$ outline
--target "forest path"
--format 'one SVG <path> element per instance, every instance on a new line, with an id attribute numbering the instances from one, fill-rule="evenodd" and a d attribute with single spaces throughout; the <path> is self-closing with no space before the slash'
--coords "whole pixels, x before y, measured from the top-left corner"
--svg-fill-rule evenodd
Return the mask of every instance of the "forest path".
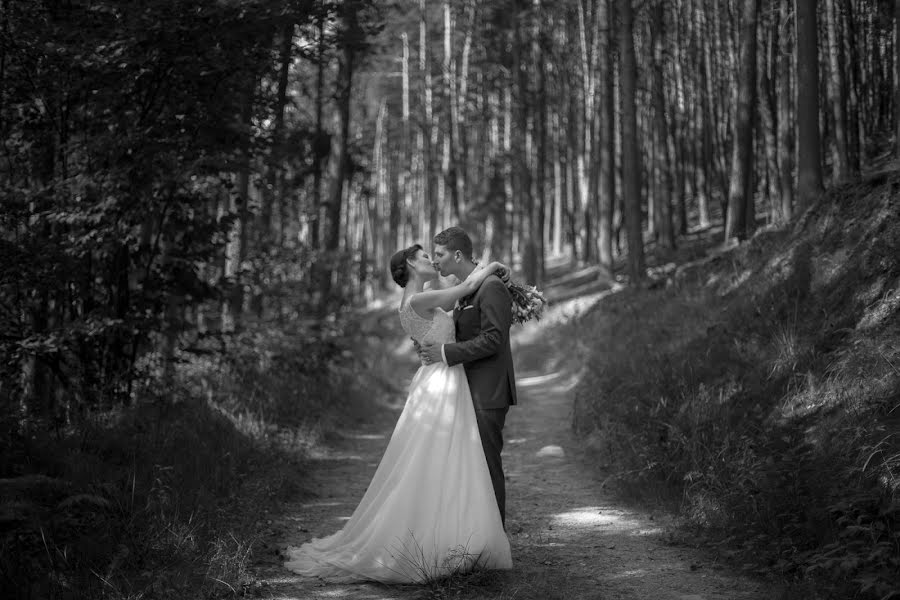
<path id="1" fill-rule="evenodd" d="M 548 600 L 594 599 L 619 600 L 752 600 L 777 597 L 769 585 L 740 575 L 715 562 L 713 555 L 690 547 L 669 545 L 663 541 L 662 517 L 623 507 L 604 489 L 595 469 L 588 464 L 571 429 L 572 392 L 577 381 L 581 351 L 572 337 L 578 314 L 601 295 L 596 293 L 557 304 L 544 322 L 514 328 L 513 349 L 517 365 L 519 405 L 511 409 L 504 432 L 506 443 L 503 453 L 507 485 L 508 530 L 514 561 L 513 570 L 462 577 L 429 586 L 342 585 L 303 580 L 281 567 L 281 549 L 335 532 L 348 518 L 362 496 L 386 446 L 403 401 L 402 393 L 390 399 L 390 410 L 381 410 L 382 418 L 353 426 L 330 439 L 311 467 L 315 497 L 286 505 L 284 513 L 272 519 L 255 564 L 259 597 L 285 599 L 313 599 L 340 598 L 354 600 L 438 598 Z M 378 318 L 384 328 L 383 348 L 398 348 L 393 354 L 396 372 L 413 375 L 416 363 L 412 347 L 394 324 L 396 312 L 386 311 Z"/>

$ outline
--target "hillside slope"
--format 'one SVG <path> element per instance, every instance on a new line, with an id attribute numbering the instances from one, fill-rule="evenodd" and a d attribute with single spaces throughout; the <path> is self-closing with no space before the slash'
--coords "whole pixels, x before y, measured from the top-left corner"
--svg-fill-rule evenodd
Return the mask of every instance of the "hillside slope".
<path id="1" fill-rule="evenodd" d="M 779 574 L 806 597 L 889 597 L 900 592 L 900 238 L 900 173 L 874 175 L 863 183 L 833 189 L 789 228 L 762 230 L 747 243 L 677 268 L 664 286 L 647 290 L 627 289 L 604 299 L 583 321 L 582 342 L 592 348 L 585 375 L 577 391 L 574 424 L 597 463 L 598 473 L 616 484 L 619 491 L 643 502 L 664 502 L 680 512 L 695 541 L 718 545 L 723 556 L 756 571 Z"/>

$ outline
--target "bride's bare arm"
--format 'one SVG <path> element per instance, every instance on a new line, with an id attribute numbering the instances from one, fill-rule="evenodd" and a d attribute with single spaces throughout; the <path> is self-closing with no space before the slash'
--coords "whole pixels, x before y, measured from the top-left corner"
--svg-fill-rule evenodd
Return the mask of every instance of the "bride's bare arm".
<path id="1" fill-rule="evenodd" d="M 466 280 L 457 285 L 444 289 L 427 290 L 414 295 L 409 299 L 413 309 L 418 313 L 424 315 L 438 307 L 450 306 L 458 300 L 477 291 L 486 278 L 500 269 L 506 269 L 504 264 L 494 261 L 484 267 L 478 266 Z"/>

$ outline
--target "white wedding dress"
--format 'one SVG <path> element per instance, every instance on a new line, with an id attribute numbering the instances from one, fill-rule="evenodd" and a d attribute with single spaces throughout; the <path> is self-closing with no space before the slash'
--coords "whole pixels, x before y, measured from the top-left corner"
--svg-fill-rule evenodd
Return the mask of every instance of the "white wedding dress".
<path id="1" fill-rule="evenodd" d="M 463 366 L 438 363 L 420 367 L 412 380 L 406 402 L 383 457 L 362 500 L 344 527 L 335 534 L 287 550 L 286 568 L 299 574 L 339 582 L 370 580 L 386 583 L 419 583 L 474 568 L 509 569 L 512 565 L 509 541 L 503 529 L 475 419 L 474 409 Z M 453 316 L 437 308 L 433 321 L 419 316 L 408 303 L 399 309 L 402 328 L 417 342 L 439 344 L 455 341 Z"/>

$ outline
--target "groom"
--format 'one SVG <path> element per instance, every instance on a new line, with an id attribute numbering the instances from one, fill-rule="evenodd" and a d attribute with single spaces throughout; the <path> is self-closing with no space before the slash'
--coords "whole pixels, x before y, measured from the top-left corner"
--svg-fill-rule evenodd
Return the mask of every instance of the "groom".
<path id="1" fill-rule="evenodd" d="M 475 409 L 477 423 L 501 518 L 505 527 L 505 485 L 501 456 L 503 441 L 502 432 L 509 407 L 516 404 L 515 378 L 510 345 L 509 333 L 512 322 L 511 296 L 500 277 L 493 275 L 488 277 L 475 293 L 460 300 L 453 313 L 457 343 L 423 346 L 421 354 L 427 363 L 444 362 L 451 366 L 463 363 Z M 453 275 L 461 281 L 466 279 L 476 266 L 472 258 L 472 243 L 467 233 L 459 227 L 449 227 L 435 236 L 432 256 L 435 267 L 442 276 Z"/>

